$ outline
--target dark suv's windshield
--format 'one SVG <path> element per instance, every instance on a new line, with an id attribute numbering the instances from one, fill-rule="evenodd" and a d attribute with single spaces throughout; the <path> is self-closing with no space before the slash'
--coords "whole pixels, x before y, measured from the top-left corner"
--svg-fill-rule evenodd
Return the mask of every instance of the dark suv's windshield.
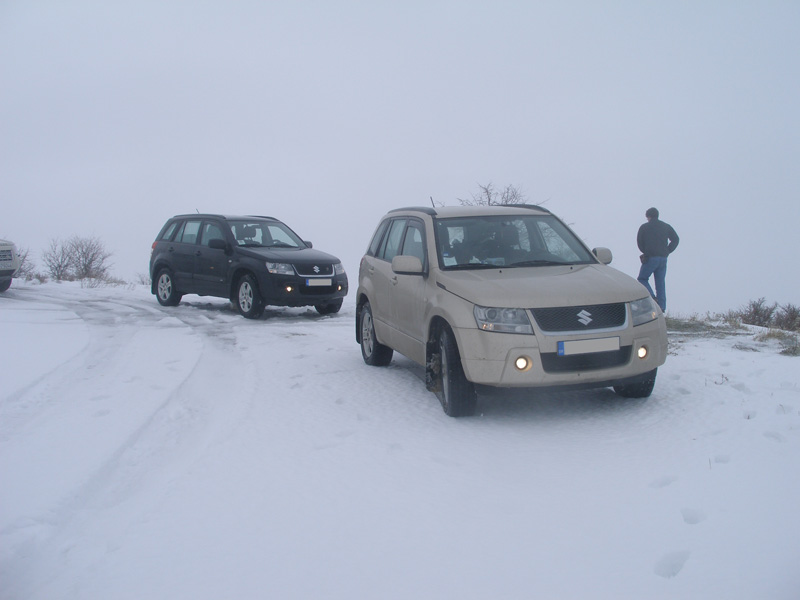
<path id="1" fill-rule="evenodd" d="M 571 231 L 552 215 L 522 215 L 513 217 L 503 216 L 490 216 L 435 219 L 435 225 L 439 265 L 444 269 L 474 269 L 500 267 L 521 267 L 595 263 L 595 259 Z"/>
<path id="2" fill-rule="evenodd" d="M 250 247 L 306 248 L 305 243 L 290 229 L 282 223 L 278 222 L 258 220 L 229 221 L 230 228 L 234 238 L 239 246 Z"/>

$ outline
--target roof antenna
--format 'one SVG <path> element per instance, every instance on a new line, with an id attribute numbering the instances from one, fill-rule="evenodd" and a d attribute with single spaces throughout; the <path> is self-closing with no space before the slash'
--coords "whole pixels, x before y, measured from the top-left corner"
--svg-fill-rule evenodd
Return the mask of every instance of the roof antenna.
<path id="1" fill-rule="evenodd" d="M 435 204 L 433 200 L 432 196 L 430 196 L 431 203 L 433 208 L 435 208 Z"/>

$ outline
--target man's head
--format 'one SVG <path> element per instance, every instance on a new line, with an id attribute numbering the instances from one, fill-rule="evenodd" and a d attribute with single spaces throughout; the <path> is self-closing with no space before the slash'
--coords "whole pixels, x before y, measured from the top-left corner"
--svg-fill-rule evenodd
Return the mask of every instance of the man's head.
<path id="1" fill-rule="evenodd" d="M 658 219 L 659 215 L 659 211 L 654 207 L 650 207 L 646 212 L 646 218 L 649 219 Z"/>

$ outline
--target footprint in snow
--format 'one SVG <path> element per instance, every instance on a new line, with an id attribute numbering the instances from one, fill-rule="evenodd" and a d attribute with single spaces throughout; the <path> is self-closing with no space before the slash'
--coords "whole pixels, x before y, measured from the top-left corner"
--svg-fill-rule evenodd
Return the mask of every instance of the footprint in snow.
<path id="1" fill-rule="evenodd" d="M 683 508 L 681 512 L 685 523 L 691 525 L 695 525 L 704 521 L 707 517 L 704 511 L 699 509 Z"/>
<path id="2" fill-rule="evenodd" d="M 674 476 L 663 476 L 651 482 L 649 485 L 650 488 L 655 488 L 657 489 L 666 487 L 677 481 L 678 478 Z"/>
<path id="3" fill-rule="evenodd" d="M 690 555 L 690 551 L 679 551 L 666 554 L 655 564 L 654 569 L 655 574 L 665 578 L 672 578 L 678 575 L 683 568 Z"/>
<path id="4" fill-rule="evenodd" d="M 771 439 L 778 442 L 784 442 L 785 440 L 784 436 L 781 434 L 777 432 L 772 431 L 768 431 L 763 434 L 766 438 Z"/>
<path id="5" fill-rule="evenodd" d="M 754 410 L 746 410 L 748 411 L 744 411 L 743 416 L 746 420 L 751 420 L 756 418 L 757 414 L 758 413 Z"/>

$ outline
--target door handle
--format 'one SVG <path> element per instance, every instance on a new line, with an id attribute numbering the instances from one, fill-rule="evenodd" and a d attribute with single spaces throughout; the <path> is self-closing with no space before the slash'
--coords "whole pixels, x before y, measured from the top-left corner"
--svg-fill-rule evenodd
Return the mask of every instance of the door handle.
<path id="1" fill-rule="evenodd" d="M 398 280 L 397 276 L 393 276 L 390 280 L 392 284 L 393 285 L 397 285 L 398 281 Z"/>

